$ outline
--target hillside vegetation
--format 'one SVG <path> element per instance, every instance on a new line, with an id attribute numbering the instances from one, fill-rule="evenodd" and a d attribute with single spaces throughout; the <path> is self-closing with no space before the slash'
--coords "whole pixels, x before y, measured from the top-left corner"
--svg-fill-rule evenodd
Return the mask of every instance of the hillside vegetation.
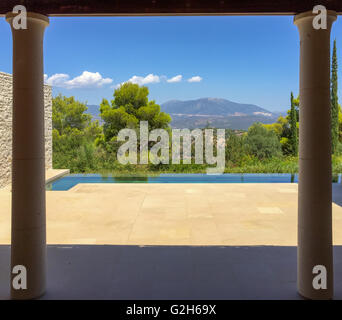
<path id="1" fill-rule="evenodd" d="M 157 128 L 166 129 L 172 139 L 172 131 L 170 125 L 171 117 L 167 112 L 162 112 L 159 105 L 148 99 L 148 88 L 136 84 L 126 83 L 114 91 L 113 99 L 110 103 L 104 99 L 101 104 L 100 109 L 101 125 L 98 120 L 92 121 L 91 115 L 87 114 L 87 104 L 78 101 L 73 97 L 64 97 L 60 95 L 53 99 L 53 168 L 69 168 L 72 173 L 82 173 L 109 172 L 123 174 L 141 174 L 166 172 L 195 173 L 205 173 L 208 164 L 194 164 L 193 151 L 191 164 L 120 164 L 117 158 L 117 152 L 122 142 L 118 141 L 117 136 L 120 130 L 124 128 L 132 128 L 139 137 L 140 121 L 148 121 L 150 131 Z M 290 106 L 287 117 L 280 116 L 273 124 L 254 123 L 245 131 L 226 130 L 225 145 L 225 172 L 242 173 L 296 173 L 298 169 L 298 142 L 299 98 L 295 99 L 291 93 Z M 341 173 L 341 155 L 342 119 L 341 111 L 339 107 L 338 121 L 339 138 L 333 158 L 333 173 Z M 150 143 L 149 148 L 154 145 Z"/>

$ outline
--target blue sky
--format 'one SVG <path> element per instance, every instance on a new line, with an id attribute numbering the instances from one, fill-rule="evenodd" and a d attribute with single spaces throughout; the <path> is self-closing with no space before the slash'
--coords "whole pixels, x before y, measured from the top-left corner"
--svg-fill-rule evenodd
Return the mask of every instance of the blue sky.
<path id="1" fill-rule="evenodd" d="M 297 29 L 293 24 L 293 17 L 289 16 L 258 17 L 244 16 L 234 17 L 124 17 L 50 18 L 50 25 L 46 30 L 44 46 L 44 67 L 48 82 L 54 85 L 53 95 L 60 93 L 68 96 L 73 95 L 78 99 L 89 104 L 99 104 L 103 98 L 111 99 L 115 86 L 128 80 L 149 86 L 151 98 L 160 103 L 173 99 L 185 100 L 206 97 L 224 98 L 241 103 L 252 103 L 273 111 L 288 109 L 291 90 L 298 95 L 299 65 L 299 37 Z M 0 71 L 12 73 L 12 49 L 10 29 L 4 18 L 0 18 L 0 37 L 1 41 L 0 60 Z M 332 39 L 337 39 L 339 61 L 342 66 L 342 18 L 333 25 Z M 339 71 L 339 79 L 342 79 L 341 67 Z M 338 93 L 342 97 L 341 85 Z"/>

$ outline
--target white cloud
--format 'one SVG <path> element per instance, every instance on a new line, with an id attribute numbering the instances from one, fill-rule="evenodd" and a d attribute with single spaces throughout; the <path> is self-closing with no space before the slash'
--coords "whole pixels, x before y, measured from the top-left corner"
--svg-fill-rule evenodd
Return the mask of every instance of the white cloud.
<path id="1" fill-rule="evenodd" d="M 93 73 L 93 72 L 84 71 L 81 75 L 76 77 L 72 79 L 68 79 L 71 77 L 67 74 L 55 74 L 50 77 L 44 74 L 44 81 L 48 84 L 52 86 L 65 88 L 69 89 L 76 88 L 98 88 L 104 85 L 112 83 L 113 80 L 109 78 L 103 78 L 101 74 L 98 72 Z"/>
<path id="2" fill-rule="evenodd" d="M 162 77 L 153 74 L 149 74 L 145 77 L 133 75 L 135 76 L 133 76 L 128 80 L 118 84 L 114 86 L 111 87 L 114 88 L 118 88 L 125 83 L 129 83 L 128 82 L 135 84 L 142 85 L 153 83 L 158 83 L 161 81 Z"/>
<path id="3" fill-rule="evenodd" d="M 174 83 L 182 81 L 182 75 L 178 75 L 176 76 L 175 76 L 167 80 L 168 83 Z"/>
<path id="4" fill-rule="evenodd" d="M 69 75 L 65 74 L 55 74 L 50 77 L 49 77 L 46 75 L 45 79 L 44 79 L 46 83 L 52 86 L 61 87 L 63 87 L 65 82 L 69 79 Z"/>
<path id="5" fill-rule="evenodd" d="M 168 79 L 165 75 L 156 75 L 151 73 L 144 77 L 135 75 L 133 76 L 128 80 L 121 83 L 115 85 L 111 87 L 116 89 L 120 87 L 123 84 L 128 82 L 140 85 L 144 85 L 148 84 L 164 82 L 171 83 L 175 83 L 180 82 L 183 80 L 183 76 L 180 74 L 175 76 Z M 203 79 L 199 76 L 194 76 L 186 81 L 191 82 L 199 82 Z"/>
<path id="6" fill-rule="evenodd" d="M 103 85 L 112 83 L 113 80 L 109 78 L 103 78 L 99 72 L 94 73 L 86 71 L 84 71 L 81 76 L 76 77 L 73 79 L 66 82 L 66 85 L 70 88 L 75 88 L 102 87 Z"/>
<path id="7" fill-rule="evenodd" d="M 136 84 L 143 85 L 151 83 L 159 83 L 160 81 L 160 77 L 157 75 L 151 74 L 149 74 L 145 77 L 137 76 L 135 75 L 128 80 L 127 82 L 130 82 Z"/>
<path id="8" fill-rule="evenodd" d="M 192 82 L 198 82 L 202 81 L 203 78 L 199 76 L 194 76 L 190 78 L 187 80 L 187 81 L 191 83 Z"/>

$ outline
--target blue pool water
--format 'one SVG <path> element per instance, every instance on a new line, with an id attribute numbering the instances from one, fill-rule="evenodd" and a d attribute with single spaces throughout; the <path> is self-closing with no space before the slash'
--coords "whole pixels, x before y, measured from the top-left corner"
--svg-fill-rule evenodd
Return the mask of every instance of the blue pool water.
<path id="1" fill-rule="evenodd" d="M 226 174 L 218 175 L 196 174 L 161 174 L 157 176 L 137 177 L 120 177 L 106 176 L 99 174 L 72 174 L 63 177 L 47 185 L 47 189 L 61 191 L 68 190 L 76 185 L 80 183 L 294 183 L 298 182 L 298 176 L 291 174 Z M 338 176 L 336 183 L 341 179 Z"/>

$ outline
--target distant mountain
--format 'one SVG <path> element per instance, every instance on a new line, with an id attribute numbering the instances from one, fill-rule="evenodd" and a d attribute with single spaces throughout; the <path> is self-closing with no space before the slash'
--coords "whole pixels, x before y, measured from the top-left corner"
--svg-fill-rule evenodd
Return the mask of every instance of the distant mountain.
<path id="1" fill-rule="evenodd" d="M 202 99 L 184 101 L 176 100 L 172 100 L 165 103 L 161 105 L 162 109 L 166 112 L 176 114 L 198 115 L 208 116 L 206 115 L 217 116 L 219 115 L 224 116 L 240 116 L 247 115 L 260 114 L 264 113 L 267 116 L 271 115 L 271 112 L 255 105 L 249 104 L 243 104 L 230 101 L 225 99 L 211 98 L 200 98 Z"/>
<path id="2" fill-rule="evenodd" d="M 163 111 L 170 114 L 172 118 L 171 126 L 177 128 L 200 128 L 208 125 L 219 128 L 242 129 L 248 129 L 249 126 L 256 122 L 271 123 L 275 122 L 279 116 L 279 112 L 273 113 L 261 107 L 251 104 L 243 104 L 230 101 L 225 99 L 213 98 L 200 98 L 202 99 L 184 101 L 176 100 L 169 101 L 161 105 L 162 112 Z"/>
<path id="3" fill-rule="evenodd" d="M 171 115 L 172 119 L 171 126 L 174 128 L 203 128 L 209 124 L 211 127 L 222 128 L 228 128 L 236 130 L 247 130 L 254 122 L 270 123 L 274 123 L 280 115 L 286 115 L 286 112 L 271 112 L 261 107 L 251 104 L 243 104 L 230 101 L 225 99 L 211 98 L 200 98 L 202 99 L 184 101 L 176 100 L 169 101 L 161 105 L 161 110 Z M 88 105 L 87 113 L 91 114 L 94 120 L 99 120 L 102 124 L 98 105 Z"/>
<path id="4" fill-rule="evenodd" d="M 87 105 L 88 109 L 85 113 L 87 113 L 91 115 L 92 117 L 93 122 L 95 120 L 99 120 L 100 123 L 102 123 L 102 120 L 100 116 L 99 106 L 97 105 Z"/>

